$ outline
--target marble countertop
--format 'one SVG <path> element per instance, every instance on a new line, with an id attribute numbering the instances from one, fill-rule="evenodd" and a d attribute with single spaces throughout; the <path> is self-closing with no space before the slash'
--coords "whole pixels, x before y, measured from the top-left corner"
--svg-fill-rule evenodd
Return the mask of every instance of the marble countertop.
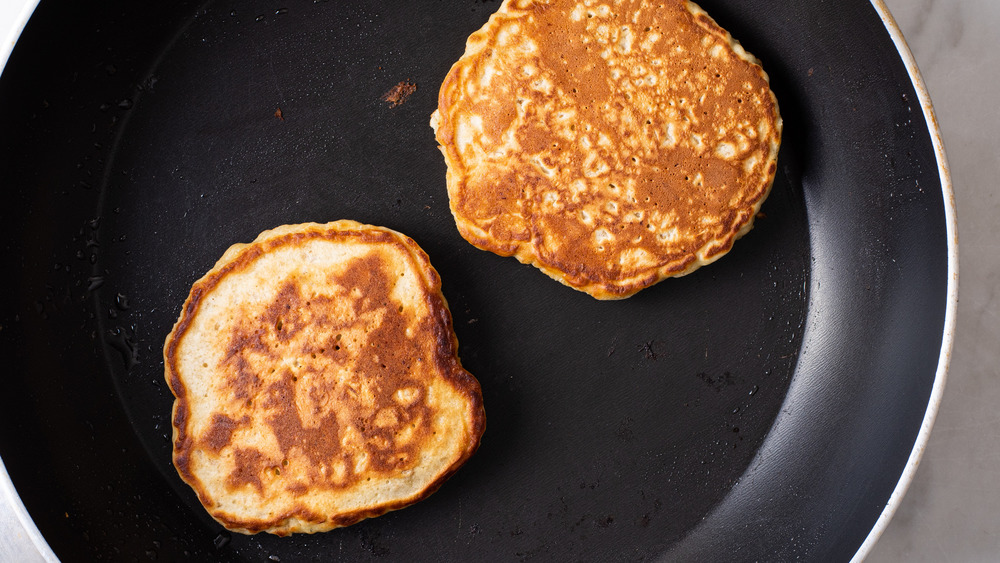
<path id="1" fill-rule="evenodd" d="M 912 50 L 933 101 L 950 166 L 957 207 L 960 255 L 960 272 L 958 320 L 948 382 L 933 431 L 917 472 L 893 519 L 867 557 L 869 562 L 1000 561 L 1000 451 L 993 440 L 1000 436 L 1000 224 L 1000 154 L 994 141 L 1000 128 L 1000 2 L 993 0 L 885 0 Z M 45 559 L 31 547 L 30 535 L 4 506 L 0 506 L 0 561 L 41 561 Z M 0 38 L 8 38 L 18 14 L 31 0 L 2 0 L 0 8 Z M 10 504 L 11 499 L 0 493 L 0 505 Z"/>

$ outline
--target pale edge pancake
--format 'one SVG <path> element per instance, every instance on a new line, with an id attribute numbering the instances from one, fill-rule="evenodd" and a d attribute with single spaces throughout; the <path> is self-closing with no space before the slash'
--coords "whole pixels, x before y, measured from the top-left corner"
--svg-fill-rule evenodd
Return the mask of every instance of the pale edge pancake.
<path id="1" fill-rule="evenodd" d="M 181 478 L 192 487 L 211 516 L 232 531 L 249 534 L 263 531 L 278 534 L 323 532 L 413 504 L 437 490 L 477 449 L 486 423 L 479 382 L 462 368 L 457 354 L 458 343 L 438 276 L 427 256 L 412 239 L 389 229 L 344 220 L 330 223 L 282 226 L 262 233 L 252 243 L 232 245 L 210 271 L 195 283 L 164 346 L 165 378 L 176 399 L 172 411 L 174 464 Z M 281 253 L 287 248 L 316 241 L 345 240 L 354 245 L 388 246 L 399 257 L 390 268 L 392 277 L 398 269 L 417 274 L 407 276 L 408 282 L 389 279 L 386 286 L 416 297 L 405 305 L 416 310 L 418 326 L 432 329 L 417 336 L 428 343 L 417 349 L 431 355 L 415 373 L 399 377 L 431 377 L 418 392 L 420 412 L 430 413 L 415 448 L 417 460 L 399 470 L 359 473 L 359 477 L 372 476 L 370 482 L 349 481 L 350 487 L 303 487 L 291 501 L 269 487 L 271 474 L 250 476 L 246 483 L 254 482 L 261 490 L 249 485 L 227 488 L 218 473 L 229 473 L 230 480 L 239 473 L 227 451 L 236 442 L 249 440 L 252 446 L 274 444 L 276 438 L 258 418 L 274 414 L 247 411 L 259 424 L 233 430 L 233 424 L 212 435 L 217 409 L 238 409 L 244 399 L 218 398 L 213 389 L 231 390 L 231 381 L 213 382 L 213 358 L 221 365 L 238 352 L 229 341 L 229 350 L 217 350 L 227 342 L 226 330 L 198 325 L 226 323 L 225 316 L 233 317 L 234 300 L 271 302 L 269 270 L 255 271 L 255 265 L 269 259 L 281 276 Z M 307 467 L 295 473 L 311 452 L 293 449 L 284 452 L 286 461 L 277 463 L 272 471 L 292 476 L 316 469 Z M 325 272 L 311 264 L 321 252 L 313 252 L 302 273 L 291 274 L 322 281 Z M 284 405 L 299 417 L 306 417 L 298 403 L 314 399 L 293 392 L 294 405 Z M 237 329 L 249 327 L 260 337 L 268 328 L 254 329 L 254 320 L 233 319 Z M 336 406 L 313 402 L 311 406 L 333 412 Z M 295 382 L 316 374 L 299 370 Z M 203 341 L 186 341 L 188 334 L 200 334 Z M 273 397 L 251 397 L 254 402 L 274 401 Z M 210 452 L 212 440 L 219 441 L 219 451 Z M 226 287 L 242 282 L 250 282 L 250 287 Z M 321 266 L 327 256 L 319 256 Z M 437 454 L 443 459 L 427 459 Z"/>
<path id="2" fill-rule="evenodd" d="M 499 248 L 496 239 L 471 221 L 464 220 L 455 208 L 454 199 L 450 198 L 452 212 L 462 237 L 478 248 L 504 256 L 513 256 L 523 263 L 532 265 L 559 282 L 603 300 L 613 300 L 626 298 L 669 277 L 680 277 L 713 262 L 729 252 L 734 242 L 752 229 L 754 220 L 773 185 L 783 125 L 774 92 L 768 89 L 774 109 L 774 134 L 762 166 L 765 171 L 757 197 L 747 208 L 738 210 L 738 219 L 726 235 L 708 241 L 683 262 L 671 261 L 656 267 L 636 271 L 633 275 L 611 282 L 570 280 L 563 270 L 543 262 L 533 246 L 533 241 L 504 241 Z M 440 91 L 438 109 L 433 112 L 430 123 L 435 132 L 447 166 L 446 181 L 450 195 L 460 189 L 468 174 L 461 157 L 453 142 L 450 118 L 442 115 L 441 108 L 449 107 L 455 81 L 460 81 L 461 70 L 482 54 L 491 44 L 493 29 L 509 21 L 515 21 L 527 13 L 520 7 L 538 3 L 531 0 L 504 0 L 500 7 L 483 27 L 470 35 L 467 40 L 465 53 L 452 67 Z M 735 56 L 752 65 L 766 83 L 770 80 L 758 59 L 751 54 L 699 6 L 686 0 L 684 4 L 695 22 L 706 32 L 724 41 Z"/>

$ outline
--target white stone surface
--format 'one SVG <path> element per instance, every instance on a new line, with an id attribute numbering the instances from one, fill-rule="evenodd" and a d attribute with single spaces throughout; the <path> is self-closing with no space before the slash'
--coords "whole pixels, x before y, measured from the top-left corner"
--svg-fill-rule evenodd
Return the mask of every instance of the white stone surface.
<path id="1" fill-rule="evenodd" d="M 958 218 L 960 264 L 959 303 L 955 341 L 946 389 L 933 431 L 913 481 L 891 522 L 867 559 L 868 563 L 905 562 L 1000 562 L 1000 336 L 1000 92 L 1000 3 L 996 0 L 885 0 L 915 57 L 930 94 L 938 119 L 950 166 Z"/>

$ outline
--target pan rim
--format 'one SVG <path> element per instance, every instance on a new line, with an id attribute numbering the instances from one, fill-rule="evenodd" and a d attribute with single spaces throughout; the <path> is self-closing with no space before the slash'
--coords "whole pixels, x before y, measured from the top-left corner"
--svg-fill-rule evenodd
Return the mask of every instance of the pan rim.
<path id="1" fill-rule="evenodd" d="M 905 67 L 920 104 L 935 154 L 943 198 L 946 234 L 948 274 L 945 315 L 941 346 L 933 386 L 919 431 L 902 472 L 879 517 L 851 560 L 858 563 L 867 557 L 889 524 L 913 480 L 927 445 L 942 399 L 952 354 L 957 317 L 959 268 L 958 236 L 955 197 L 941 132 L 926 85 L 901 31 L 883 0 L 869 0 L 890 36 Z M 0 499 L 6 506 L 0 506 L 0 510 L 10 510 L 23 528 L 24 535 L 11 538 L 13 552 L 27 556 L 32 548 L 44 561 L 59 561 L 57 557 L 29 515 L 0 458 Z M 1 74 L 17 41 L 40 0 L 20 0 L 21 7 L 0 47 L 0 72 Z"/>
<path id="2" fill-rule="evenodd" d="M 10 541 L 3 555 L 12 555 L 17 561 L 28 561 L 35 560 L 30 555 L 37 555 L 45 562 L 58 563 L 59 560 L 37 527 L 20 498 L 1 459 L 0 460 L 0 528 L 5 533 L 4 539 Z M 15 529 L 20 524 L 21 530 Z M 17 531 L 23 532 L 18 535 Z"/>
<path id="3" fill-rule="evenodd" d="M 945 151 L 938 122 L 926 86 L 913 55 L 900 29 L 883 0 L 870 0 L 889 34 L 906 69 L 917 96 L 928 130 L 936 158 L 943 199 L 948 253 L 948 268 L 947 297 L 941 347 L 934 381 L 926 410 L 915 441 L 903 470 L 879 517 L 851 560 L 851 563 L 859 563 L 867 557 L 889 524 L 913 480 L 929 439 L 942 399 L 952 352 L 957 318 L 959 262 L 957 223 L 955 198 Z"/>
<path id="4" fill-rule="evenodd" d="M 6 30 L 7 34 L 2 44 L 0 44 L 0 74 L 5 67 L 7 61 L 16 43 L 23 31 L 30 17 L 33 13 L 38 4 L 39 0 L 21 0 L 21 6 L 18 11 L 16 3 L 8 5 L 7 14 L 18 13 L 14 17 L 8 24 L 11 28 L 0 27 L 0 30 Z"/>
<path id="5" fill-rule="evenodd" d="M 0 521 L 7 535 L 9 554 L 20 560 L 28 561 L 36 559 L 30 555 L 36 555 L 46 562 L 57 563 L 59 560 L 31 517 L 23 503 L 7 471 L 2 459 L 0 457 Z M 16 8 L 19 2 L 7 5 L 10 9 L 8 14 L 16 12 L 16 16 L 8 22 L 9 28 L 0 27 L 6 34 L 0 47 L 0 74 L 1 76 L 12 51 L 40 0 L 20 0 L 20 9 Z M 6 526 L 17 526 L 19 523 L 22 533 L 18 534 Z"/>

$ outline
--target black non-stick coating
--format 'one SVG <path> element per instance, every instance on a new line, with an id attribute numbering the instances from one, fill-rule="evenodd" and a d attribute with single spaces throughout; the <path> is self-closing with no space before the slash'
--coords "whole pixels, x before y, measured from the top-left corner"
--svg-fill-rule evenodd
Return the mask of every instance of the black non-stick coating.
<path id="1" fill-rule="evenodd" d="M 906 71 L 876 11 L 864 0 L 830 2 L 705 0 L 702 5 L 765 63 L 786 124 L 775 186 L 754 229 L 724 259 L 683 278 L 666 281 L 623 302 L 600 302 L 555 283 L 533 268 L 470 247 L 457 233 L 448 210 L 443 161 L 428 123 L 441 81 L 472 33 L 500 4 L 479 1 L 91 2 L 44 0 L 36 10 L 0 81 L 0 171 L 4 260 L 0 353 L 4 359 L 0 413 L 0 454 L 25 505 L 54 551 L 65 560 L 176 558 L 227 560 L 649 560 L 846 560 L 857 550 L 884 507 L 912 448 L 934 381 L 944 321 L 948 275 L 944 205 L 932 143 Z M 435 495 L 413 507 L 327 534 L 284 538 L 230 535 L 210 519 L 170 465 L 170 394 L 162 379 L 161 346 L 191 285 L 231 245 L 281 224 L 346 218 L 391 227 L 414 237 L 439 271 L 454 317 L 463 363 L 482 383 L 489 424 L 479 452 Z M 403 79 L 418 87 L 404 104 L 392 108 L 381 96 Z"/>

